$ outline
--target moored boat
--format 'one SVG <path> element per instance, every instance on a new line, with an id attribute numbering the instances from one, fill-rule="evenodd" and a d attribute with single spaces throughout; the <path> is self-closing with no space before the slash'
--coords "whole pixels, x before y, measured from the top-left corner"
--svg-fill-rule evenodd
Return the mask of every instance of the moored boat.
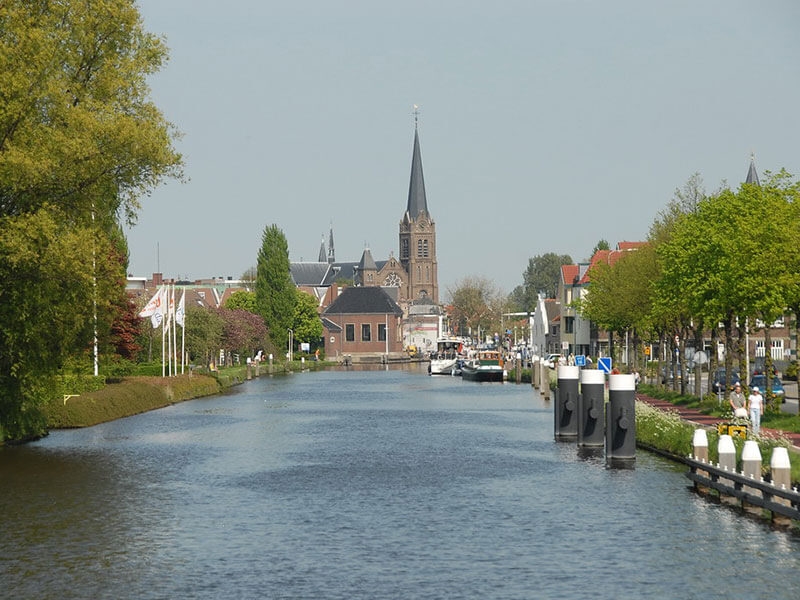
<path id="1" fill-rule="evenodd" d="M 462 378 L 471 381 L 494 382 L 502 382 L 504 379 L 504 370 L 502 357 L 499 351 L 495 350 L 479 350 L 477 355 L 464 361 L 462 368 Z"/>
<path id="2" fill-rule="evenodd" d="M 461 354 L 463 347 L 463 342 L 459 338 L 447 337 L 437 339 L 437 350 L 430 356 L 429 374 L 434 375 L 449 375 L 458 374 L 459 366 L 459 360 L 463 358 Z"/>

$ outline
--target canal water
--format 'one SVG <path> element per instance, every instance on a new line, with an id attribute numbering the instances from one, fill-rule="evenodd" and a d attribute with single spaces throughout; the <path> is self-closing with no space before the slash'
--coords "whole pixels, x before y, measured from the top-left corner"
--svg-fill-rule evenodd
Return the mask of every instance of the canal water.
<path id="1" fill-rule="evenodd" d="M 402 369 L 394 370 L 313 372 L 253 380 L 225 395 L 182 403 L 165 409 L 82 430 L 57 431 L 37 443 L 0 450 L 0 589 L 7 598 L 309 598 L 476 598 L 797 598 L 800 579 L 800 539 L 694 496 L 681 466 L 640 451 L 634 470 L 606 470 L 603 459 L 578 457 L 574 444 L 554 443 L 552 406 L 527 385 L 474 383 Z"/>

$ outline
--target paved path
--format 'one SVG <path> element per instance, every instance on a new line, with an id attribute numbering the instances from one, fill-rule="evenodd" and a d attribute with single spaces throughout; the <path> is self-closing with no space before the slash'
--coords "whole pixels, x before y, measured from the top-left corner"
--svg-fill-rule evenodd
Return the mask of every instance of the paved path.
<path id="1" fill-rule="evenodd" d="M 636 393 L 636 398 L 650 405 L 663 410 L 670 410 L 677 411 L 681 418 L 687 421 L 701 425 L 705 427 L 716 427 L 716 425 L 725 420 L 718 417 L 704 414 L 694 409 L 688 408 L 684 406 L 673 404 L 667 401 L 654 398 L 641 394 Z M 800 453 L 800 433 L 794 433 L 776 430 L 762 427 L 762 431 L 766 432 L 773 436 L 781 436 L 787 438 L 795 449 Z"/>

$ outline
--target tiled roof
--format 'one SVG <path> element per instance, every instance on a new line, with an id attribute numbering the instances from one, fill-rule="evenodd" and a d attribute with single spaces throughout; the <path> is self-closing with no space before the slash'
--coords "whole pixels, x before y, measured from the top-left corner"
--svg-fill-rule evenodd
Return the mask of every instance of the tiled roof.
<path id="1" fill-rule="evenodd" d="M 393 314 L 398 316 L 402 315 L 402 311 L 381 287 L 348 287 L 338 296 L 322 314 Z"/>

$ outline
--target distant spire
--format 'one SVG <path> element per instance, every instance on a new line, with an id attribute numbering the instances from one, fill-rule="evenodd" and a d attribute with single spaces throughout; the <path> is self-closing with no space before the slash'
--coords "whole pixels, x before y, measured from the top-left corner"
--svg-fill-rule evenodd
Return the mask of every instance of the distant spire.
<path id="1" fill-rule="evenodd" d="M 335 263 L 335 255 L 334 244 L 333 231 L 332 222 L 331 224 L 329 238 L 328 248 L 327 263 Z"/>
<path id="2" fill-rule="evenodd" d="M 360 271 L 371 270 L 377 270 L 377 266 L 373 258 L 369 247 L 365 247 L 360 261 L 358 267 Z"/>
<path id="3" fill-rule="evenodd" d="M 326 262 L 327 260 L 327 254 L 325 244 L 325 240 L 324 235 L 323 233 L 322 238 L 321 245 L 318 258 L 318 262 Z"/>
<path id="4" fill-rule="evenodd" d="M 760 186 L 758 175 L 755 165 L 754 153 L 751 153 L 751 159 L 749 168 L 745 183 L 754 184 Z"/>
<path id="5" fill-rule="evenodd" d="M 428 212 L 420 148 L 418 132 L 418 123 L 419 109 L 418 105 L 414 105 L 415 130 L 411 170 L 409 190 L 407 208 L 407 212 L 410 219 L 415 220 L 419 214 Z"/>

